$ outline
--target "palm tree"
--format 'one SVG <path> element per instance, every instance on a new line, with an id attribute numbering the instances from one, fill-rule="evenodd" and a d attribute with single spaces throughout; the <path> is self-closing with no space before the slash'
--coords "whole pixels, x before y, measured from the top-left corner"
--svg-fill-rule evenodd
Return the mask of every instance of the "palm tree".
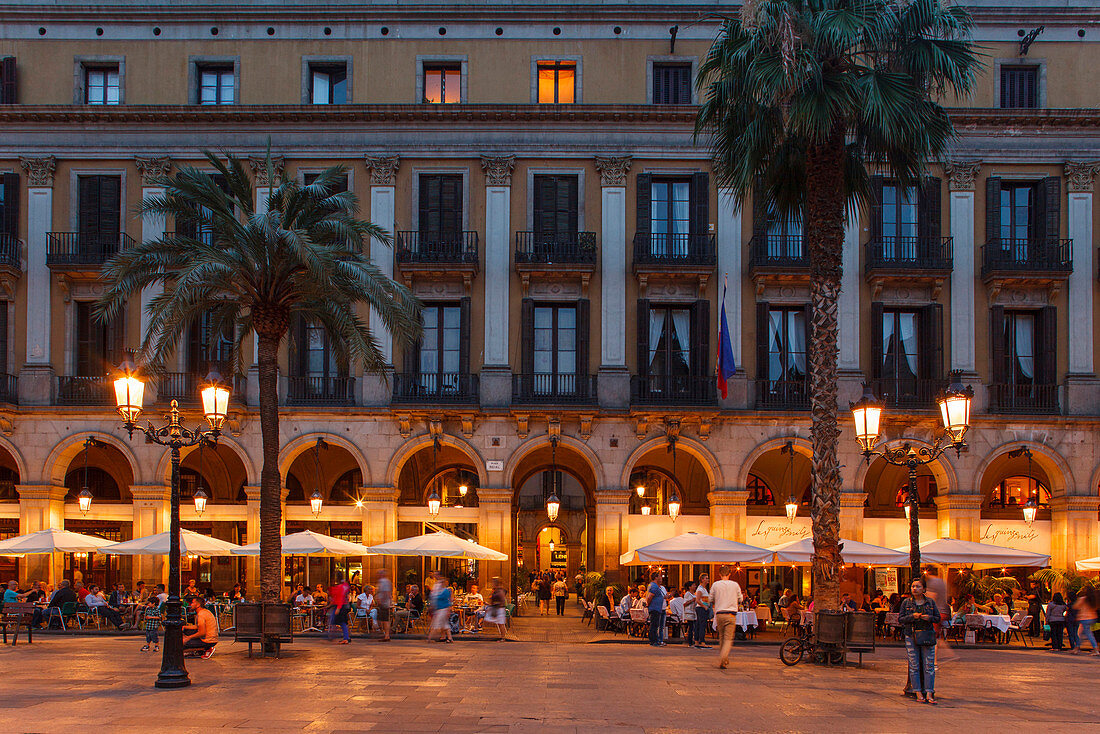
<path id="1" fill-rule="evenodd" d="M 719 186 L 730 188 L 743 205 L 755 187 L 774 216 L 804 221 L 813 317 L 809 328 L 813 461 L 814 592 L 816 609 L 838 609 L 840 477 L 837 455 L 837 307 L 846 209 L 865 205 L 869 192 L 869 167 L 889 173 L 901 187 L 919 183 L 928 160 L 942 153 L 955 134 L 947 112 L 937 100 L 946 95 L 967 96 L 981 63 L 969 38 L 972 22 L 967 10 L 938 0 L 758 0 L 745 5 L 740 16 L 727 18 L 699 71 L 697 85 L 706 93 L 696 124 L 696 136 L 707 136 Z"/>
<path id="2" fill-rule="evenodd" d="M 144 289 L 158 286 L 164 290 L 148 303 L 149 327 L 141 346 L 138 360 L 156 371 L 176 348 L 191 325 L 206 315 L 212 333 L 231 335 L 233 369 L 242 371 L 241 343 L 254 331 L 258 342 L 259 411 L 263 458 L 260 504 L 260 585 L 263 600 L 278 601 L 282 587 L 279 453 L 278 354 L 293 317 L 320 323 L 329 333 L 338 364 L 361 363 L 368 372 L 382 372 L 386 361 L 374 336 L 356 307 L 365 304 L 380 316 L 381 324 L 400 342 L 414 341 L 420 334 L 420 304 L 407 289 L 388 278 L 363 252 L 371 238 L 390 243 L 390 235 L 374 224 L 356 218 L 358 202 L 354 194 L 339 189 L 346 172 L 341 166 L 327 169 L 307 186 L 289 178 L 276 181 L 270 155 L 266 161 L 268 180 L 275 182 L 264 209 L 256 209 L 252 182 L 239 159 L 229 154 L 224 161 L 209 152 L 204 154 L 215 175 L 189 166 L 154 182 L 165 194 L 144 200 L 137 209 L 141 217 L 172 217 L 177 230 L 118 253 L 104 268 L 105 291 L 98 304 L 98 316 L 109 320 Z"/>

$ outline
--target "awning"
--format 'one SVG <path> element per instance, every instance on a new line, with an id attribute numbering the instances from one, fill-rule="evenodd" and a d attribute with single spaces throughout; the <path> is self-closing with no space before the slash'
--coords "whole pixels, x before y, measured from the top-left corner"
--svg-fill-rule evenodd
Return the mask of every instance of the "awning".
<path id="1" fill-rule="evenodd" d="M 983 543 L 946 538 L 927 540 L 920 544 L 921 562 L 945 566 L 983 568 L 998 568 L 1011 566 L 1032 567 L 1046 567 L 1050 565 L 1050 556 L 1032 552 Z M 908 547 L 896 549 L 908 553 Z"/>
<path id="2" fill-rule="evenodd" d="M 185 529 L 180 529 L 180 554 L 205 557 L 216 556 L 230 556 L 233 550 L 241 548 L 238 545 L 204 535 Z M 104 553 L 120 555 L 168 555 L 170 547 L 170 532 L 166 531 L 154 535 L 114 544 L 102 549 Z"/>
<path id="3" fill-rule="evenodd" d="M 285 556 L 307 555 L 311 556 L 330 557 L 365 556 L 373 554 L 369 548 L 363 545 L 307 530 L 281 537 L 281 554 Z M 257 556 L 260 552 L 260 543 L 256 542 L 236 548 L 231 552 L 235 555 L 246 555 Z"/>
<path id="4" fill-rule="evenodd" d="M 689 532 L 636 549 L 620 555 L 621 565 L 675 564 L 698 563 L 767 563 L 772 559 L 773 551 L 696 532 Z"/>
<path id="5" fill-rule="evenodd" d="M 372 546 L 368 549 L 373 553 L 379 555 L 462 558 L 479 560 L 508 561 L 508 555 L 442 531 Z"/>
<path id="6" fill-rule="evenodd" d="M 107 539 L 51 528 L 9 538 L 0 542 L 0 555 L 46 554 L 56 552 L 95 552 L 115 543 Z"/>
<path id="7" fill-rule="evenodd" d="M 904 566 L 909 564 L 908 551 L 895 550 L 852 540 L 843 539 L 839 542 L 843 545 L 841 553 L 845 564 L 860 565 Z M 804 538 L 773 547 L 777 563 L 783 563 L 801 565 L 811 565 L 814 551 L 812 538 Z"/>

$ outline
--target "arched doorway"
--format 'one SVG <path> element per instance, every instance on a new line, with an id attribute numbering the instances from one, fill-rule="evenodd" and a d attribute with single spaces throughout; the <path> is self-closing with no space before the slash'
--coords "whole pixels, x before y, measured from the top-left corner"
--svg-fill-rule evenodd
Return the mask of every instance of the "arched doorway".
<path id="1" fill-rule="evenodd" d="M 244 489 L 247 479 L 247 470 L 238 453 L 222 442 L 217 444 L 191 448 L 181 459 L 180 476 L 181 527 L 209 536 L 237 544 L 247 544 L 247 500 Z M 245 557 L 223 558 L 201 558 L 183 556 L 181 560 L 181 570 L 184 586 L 192 577 L 200 588 L 211 588 L 217 591 L 229 590 L 236 583 L 245 583 L 245 567 L 248 561 Z M 195 502 L 195 493 L 201 490 L 207 497 L 205 508 L 200 515 Z"/>
<path id="2" fill-rule="evenodd" d="M 0 518 L 0 540 L 4 540 L 19 535 L 18 501 L 19 499 L 16 487 L 20 482 L 18 464 L 13 456 L 6 450 L 0 447 L 0 503 L 14 503 L 15 517 L 6 518 Z M 18 557 L 0 556 L 0 581 L 19 578 L 20 564 Z"/>
<path id="3" fill-rule="evenodd" d="M 100 439 L 83 447 L 70 461 L 64 475 L 65 497 L 65 529 L 118 542 L 133 539 L 133 526 L 131 521 L 121 521 L 113 506 L 133 503 L 130 488 L 134 480 L 134 471 L 127 457 L 116 447 Z M 130 580 L 134 559 L 124 556 L 113 556 L 101 553 L 65 553 L 64 576 L 75 582 L 82 582 L 87 588 L 97 585 L 107 593 L 117 582 Z M 91 503 L 86 513 L 80 509 L 79 497 L 86 488 L 92 495 Z"/>

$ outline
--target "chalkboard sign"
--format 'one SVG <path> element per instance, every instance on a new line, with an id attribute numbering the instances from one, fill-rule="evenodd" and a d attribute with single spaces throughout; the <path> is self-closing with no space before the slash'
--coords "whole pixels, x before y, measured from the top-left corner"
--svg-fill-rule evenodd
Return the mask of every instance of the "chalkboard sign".
<path id="1" fill-rule="evenodd" d="M 567 551 L 563 550 L 553 550 L 551 554 L 550 564 L 551 568 L 567 568 Z"/>

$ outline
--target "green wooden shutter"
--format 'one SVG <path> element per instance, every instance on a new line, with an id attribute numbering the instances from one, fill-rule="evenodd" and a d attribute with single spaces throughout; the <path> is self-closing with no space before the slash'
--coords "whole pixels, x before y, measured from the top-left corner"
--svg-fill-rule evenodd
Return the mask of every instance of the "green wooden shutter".
<path id="1" fill-rule="evenodd" d="M 995 305 L 990 308 L 990 329 L 991 363 L 990 368 L 991 382 L 995 384 L 1002 384 L 1007 381 L 1005 331 L 1005 311 L 1003 306 Z"/>
<path id="2" fill-rule="evenodd" d="M 770 304 L 766 302 L 757 302 L 756 307 L 756 332 L 757 348 L 756 352 L 757 362 L 756 366 L 757 378 L 763 380 L 769 379 L 768 371 L 770 356 Z"/>
<path id="3" fill-rule="evenodd" d="M 709 172 L 694 172 L 690 178 L 689 230 L 692 235 L 703 235 L 709 233 L 709 207 L 710 197 Z"/>
<path id="4" fill-rule="evenodd" d="M 871 369 L 871 379 L 879 379 L 883 377 L 882 370 L 884 361 L 883 338 L 884 307 L 882 302 L 872 302 L 870 312 Z"/>
<path id="5" fill-rule="evenodd" d="M 0 186 L 2 186 L 2 207 L 0 207 L 0 234 L 7 234 L 14 238 L 18 238 L 19 232 L 20 188 L 20 177 L 18 173 L 9 172 L 0 175 Z"/>
<path id="6" fill-rule="evenodd" d="M 635 180 L 636 190 L 636 232 L 647 238 L 651 232 L 651 203 L 652 175 L 647 173 L 637 175 Z"/>
<path id="7" fill-rule="evenodd" d="M 525 375 L 531 375 L 534 371 L 534 300 L 530 298 L 524 298 L 521 302 L 521 361 L 520 372 Z"/>
<path id="8" fill-rule="evenodd" d="M 709 310 L 710 302 L 706 299 L 698 299 L 694 305 L 692 315 L 692 338 L 691 351 L 692 359 L 691 372 L 695 377 L 705 378 L 709 373 L 710 338 L 711 326 L 709 316 Z"/>
<path id="9" fill-rule="evenodd" d="M 870 236 L 871 241 L 880 245 L 883 235 L 883 197 L 884 177 L 880 175 L 870 176 L 869 197 L 869 214 Z"/>
<path id="10" fill-rule="evenodd" d="M 921 309 L 919 327 L 919 340 L 921 347 L 921 361 L 922 377 L 934 382 L 943 381 L 944 373 L 943 365 L 944 351 L 943 308 L 940 303 L 931 303 Z M 939 389 L 938 383 L 934 388 Z"/>
<path id="11" fill-rule="evenodd" d="M 1047 306 L 1040 309 L 1035 323 L 1037 333 L 1033 341 L 1036 347 L 1036 365 L 1035 380 L 1037 384 L 1052 385 L 1058 383 L 1057 364 L 1057 310 L 1055 306 Z"/>
<path id="12" fill-rule="evenodd" d="M 999 243 L 1001 231 L 1001 208 L 1000 204 L 1001 194 L 1001 179 L 997 177 L 989 177 L 986 181 L 986 243 Z"/>
<path id="13" fill-rule="evenodd" d="M 461 375 L 469 375 L 471 371 L 470 357 L 471 347 L 471 297 L 464 297 L 460 299 L 460 324 L 459 369 Z"/>
<path id="14" fill-rule="evenodd" d="M 920 189 L 918 203 L 918 231 L 923 241 L 920 246 L 926 253 L 939 253 L 939 241 L 942 236 L 941 201 L 941 179 L 934 177 L 927 177 L 923 181 Z"/>
<path id="15" fill-rule="evenodd" d="M 647 376 L 649 372 L 649 337 L 650 303 L 648 299 L 638 299 L 637 304 L 637 316 L 636 320 L 637 338 L 637 374 L 641 376 Z"/>
<path id="16" fill-rule="evenodd" d="M 585 380 L 583 384 L 578 381 L 578 392 L 588 389 L 586 378 L 590 371 L 590 301 L 586 299 L 578 299 L 576 307 L 576 371 L 579 381 Z"/>

